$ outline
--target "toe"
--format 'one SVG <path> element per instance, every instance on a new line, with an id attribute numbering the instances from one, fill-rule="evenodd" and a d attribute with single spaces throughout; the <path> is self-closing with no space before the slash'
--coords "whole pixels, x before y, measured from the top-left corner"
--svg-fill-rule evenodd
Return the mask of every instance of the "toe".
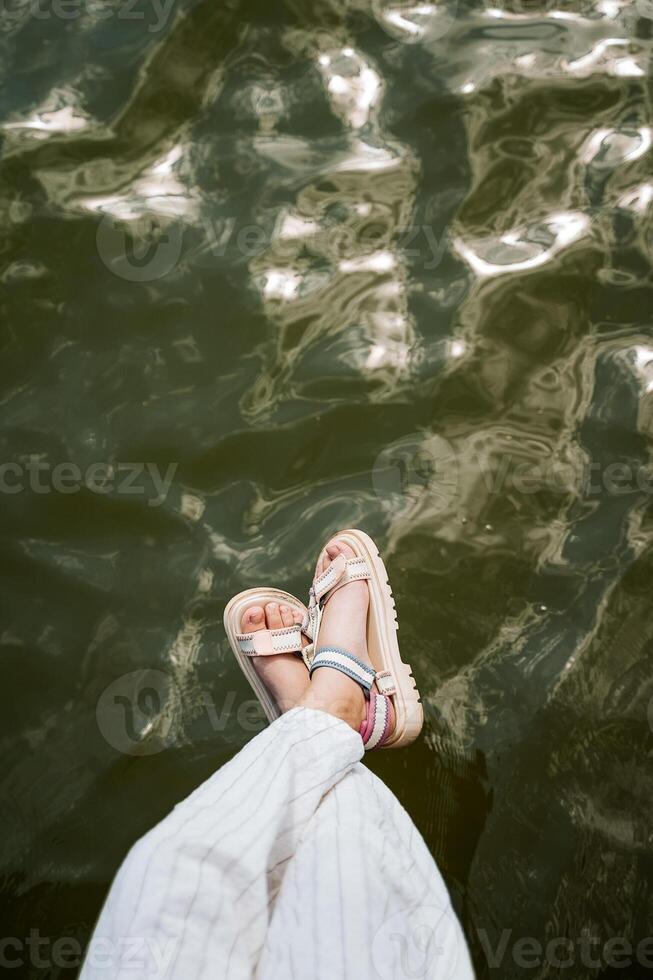
<path id="1" fill-rule="evenodd" d="M 332 561 L 341 554 L 346 558 L 351 558 L 355 557 L 355 553 L 352 547 L 342 540 L 332 540 L 327 546 L 326 551 L 329 558 Z"/>
<path id="2" fill-rule="evenodd" d="M 295 620 L 291 608 L 284 604 L 280 604 L 279 609 L 280 614 L 283 626 L 288 627 L 294 625 Z"/>
<path id="3" fill-rule="evenodd" d="M 345 542 L 338 539 L 332 539 L 320 554 L 317 562 L 315 576 L 317 578 L 326 571 L 332 561 L 341 554 L 346 558 L 351 558 L 357 556 L 352 547 Z"/>
<path id="4" fill-rule="evenodd" d="M 337 542 L 333 542 L 326 546 L 326 553 L 328 557 L 329 561 L 333 561 L 340 553 L 340 547 Z"/>
<path id="5" fill-rule="evenodd" d="M 265 615 L 262 606 L 253 606 L 246 610 L 242 620 L 241 631 L 249 633 L 265 628 Z"/>
<path id="6" fill-rule="evenodd" d="M 269 629 L 277 629 L 282 627 L 283 623 L 280 612 L 278 603 L 272 602 L 266 605 L 265 609 L 267 625 Z"/>

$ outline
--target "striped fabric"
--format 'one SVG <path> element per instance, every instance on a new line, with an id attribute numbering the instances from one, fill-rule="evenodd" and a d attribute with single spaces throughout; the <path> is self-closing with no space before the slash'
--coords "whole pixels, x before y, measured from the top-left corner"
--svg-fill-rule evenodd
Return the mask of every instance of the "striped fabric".
<path id="1" fill-rule="evenodd" d="M 242 653 L 249 656 L 255 656 L 264 653 L 300 652 L 302 648 L 302 629 L 300 625 L 270 630 L 260 630 L 253 633 L 235 635 Z"/>
<path id="2" fill-rule="evenodd" d="M 316 598 L 319 601 L 336 583 L 343 574 L 346 567 L 346 560 L 343 556 L 339 556 L 332 561 L 326 570 L 319 576 L 314 579 L 312 587 Z"/>
<path id="3" fill-rule="evenodd" d="M 341 555 L 334 559 L 322 575 L 315 579 L 312 588 L 316 598 L 319 602 L 334 586 L 342 580 L 342 585 L 350 581 L 370 578 L 370 572 L 365 558 L 359 557 L 346 559 Z"/>
<path id="4" fill-rule="evenodd" d="M 311 676 L 319 667 L 328 667 L 339 670 L 357 682 L 364 690 L 369 692 L 375 679 L 376 673 L 374 669 L 348 652 L 338 647 L 322 647 L 317 652 L 312 662 L 310 672 Z"/>
<path id="5" fill-rule="evenodd" d="M 382 671 L 377 671 L 375 679 L 377 688 L 380 693 L 387 696 L 395 694 L 397 689 L 392 672 L 387 670 Z"/>
<path id="6" fill-rule="evenodd" d="M 368 706 L 368 714 L 366 719 L 362 724 L 360 733 L 367 752 L 382 746 L 388 735 L 391 725 L 391 720 L 394 720 L 391 702 L 388 697 L 376 694 L 371 690 Z"/>
<path id="7" fill-rule="evenodd" d="M 304 630 L 311 640 L 310 649 L 306 648 L 303 653 L 304 659 L 309 669 L 313 656 L 313 644 L 317 642 L 323 608 L 335 588 L 339 588 L 354 580 L 367 579 L 371 577 L 367 561 L 361 557 L 346 559 L 342 554 L 334 559 L 326 570 L 314 580 L 310 588 L 308 612 Z"/>
<path id="8" fill-rule="evenodd" d="M 88 949 L 80 980 L 349 980 L 474 980 L 466 944 L 442 879 L 417 829 L 390 790 L 359 762 L 364 750 L 360 736 L 334 716 L 304 708 L 291 710 L 254 739 L 132 848 L 114 881 Z"/>

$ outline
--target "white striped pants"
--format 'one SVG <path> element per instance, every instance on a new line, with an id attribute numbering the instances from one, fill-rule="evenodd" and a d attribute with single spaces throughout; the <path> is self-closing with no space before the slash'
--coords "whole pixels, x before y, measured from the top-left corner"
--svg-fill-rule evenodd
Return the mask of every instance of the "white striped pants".
<path id="1" fill-rule="evenodd" d="M 360 762 L 363 753 L 362 738 L 343 722 L 323 712 L 296 707 L 263 731 L 132 848 L 114 881 L 88 949 L 80 980 L 333 980 L 469 980 L 473 975 L 466 944 L 441 876 L 417 829 L 390 790 Z"/>

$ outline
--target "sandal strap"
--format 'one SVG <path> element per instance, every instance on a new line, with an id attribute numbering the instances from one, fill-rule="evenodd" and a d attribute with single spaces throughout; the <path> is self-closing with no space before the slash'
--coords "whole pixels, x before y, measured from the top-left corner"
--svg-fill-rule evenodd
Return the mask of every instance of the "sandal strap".
<path id="1" fill-rule="evenodd" d="M 314 650 L 314 641 L 317 630 L 317 611 L 315 611 L 315 617 L 313 616 L 310 605 L 305 614 L 300 628 L 303 635 L 307 637 L 310 642 L 302 648 L 302 656 L 306 667 L 310 671 Z"/>
<path id="2" fill-rule="evenodd" d="M 370 579 L 371 575 L 366 559 L 362 557 L 347 558 L 343 555 L 338 555 L 324 572 L 313 581 L 312 591 L 318 604 L 337 587 L 341 587 L 355 580 Z"/>
<path id="3" fill-rule="evenodd" d="M 360 733 L 366 752 L 383 746 L 394 726 L 395 713 L 390 698 L 382 694 L 378 695 L 372 690 L 367 705 L 367 716 L 360 729 Z"/>
<path id="4" fill-rule="evenodd" d="M 309 670 L 313 659 L 314 644 L 318 636 L 323 607 L 336 590 L 352 581 L 372 578 L 366 559 L 361 557 L 350 558 L 340 555 L 335 558 L 326 570 L 314 580 L 310 589 L 308 610 L 301 628 L 311 642 L 303 651 L 304 660 Z"/>
<path id="5" fill-rule="evenodd" d="M 302 652 L 302 625 L 295 625 L 271 630 L 264 629 L 244 634 L 236 634 L 236 639 L 239 645 L 240 650 L 244 655 L 252 657 L 259 656 L 268 656 L 280 653 Z"/>
<path id="6" fill-rule="evenodd" d="M 323 647 L 318 650 L 313 659 L 310 668 L 310 676 L 320 667 L 329 667 L 340 671 L 349 677 L 361 686 L 366 694 L 370 692 L 376 676 L 376 672 L 373 668 L 350 653 L 338 647 Z"/>
<path id="7" fill-rule="evenodd" d="M 310 669 L 314 654 L 314 645 L 318 634 L 321 612 L 319 605 L 316 601 L 311 587 L 309 598 L 309 603 L 308 610 L 302 625 L 302 629 L 304 633 L 309 639 L 309 644 L 304 648 L 303 655 L 306 666 Z"/>
<path id="8" fill-rule="evenodd" d="M 397 692 L 396 684 L 392 672 L 388 670 L 384 670 L 382 671 L 377 671 L 375 677 L 376 687 L 380 695 L 389 696 L 396 694 Z"/>

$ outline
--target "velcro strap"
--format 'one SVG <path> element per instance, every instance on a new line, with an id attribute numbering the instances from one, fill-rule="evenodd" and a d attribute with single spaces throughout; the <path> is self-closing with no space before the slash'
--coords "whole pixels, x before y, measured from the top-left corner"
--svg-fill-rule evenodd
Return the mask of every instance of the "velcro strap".
<path id="1" fill-rule="evenodd" d="M 374 691 L 371 691 L 367 709 L 367 716 L 360 729 L 360 733 L 366 751 L 370 751 L 383 745 L 392 729 L 394 722 L 394 712 L 390 699 L 382 695 L 376 695 Z"/>
<path id="2" fill-rule="evenodd" d="M 303 620 L 301 624 L 301 630 L 304 635 L 306 635 L 311 641 L 314 637 L 313 627 L 314 623 L 314 618 L 309 607 L 304 614 Z"/>
<path id="3" fill-rule="evenodd" d="M 280 653 L 295 652 L 301 652 L 302 648 L 301 636 L 302 632 L 300 624 L 271 630 L 264 629 L 245 634 L 236 634 L 236 638 L 242 653 L 248 656 L 267 656 Z"/>
<path id="4" fill-rule="evenodd" d="M 314 648 L 315 625 L 316 621 L 314 611 L 313 598 L 311 594 L 311 604 L 305 613 L 301 626 L 301 632 L 310 641 L 302 649 L 302 656 L 305 665 L 310 671 L 310 666 L 312 661 Z"/>
<path id="5" fill-rule="evenodd" d="M 339 670 L 358 683 L 365 691 L 369 692 L 375 679 L 375 672 L 373 668 L 346 651 L 336 647 L 323 647 L 318 650 L 313 659 L 310 669 L 310 674 L 320 667 L 328 667 Z"/>
<path id="6" fill-rule="evenodd" d="M 338 555 L 331 563 L 327 569 L 318 577 L 313 581 L 313 590 L 315 597 L 318 602 L 337 582 L 341 578 L 345 571 L 347 559 L 342 555 Z"/>
<path id="7" fill-rule="evenodd" d="M 358 557 L 346 559 L 343 555 L 338 555 L 329 566 L 313 583 L 313 590 L 315 597 L 318 602 L 336 586 L 341 587 L 351 581 L 371 578 L 365 557 Z"/>
<path id="8" fill-rule="evenodd" d="M 310 671 L 313 659 L 314 644 L 310 642 L 302 648 L 302 657 L 306 668 Z"/>
<path id="9" fill-rule="evenodd" d="M 311 641 L 315 640 L 319 628 L 320 612 L 319 606 L 312 589 L 310 591 L 309 604 L 305 619 L 302 625 L 302 630 Z"/>
<path id="10" fill-rule="evenodd" d="M 387 696 L 395 694 L 397 689 L 392 673 L 387 670 L 376 672 L 376 685 L 380 694 Z"/>
<path id="11" fill-rule="evenodd" d="M 372 578 L 366 559 L 363 557 L 347 558 L 345 572 L 347 581 Z"/>

